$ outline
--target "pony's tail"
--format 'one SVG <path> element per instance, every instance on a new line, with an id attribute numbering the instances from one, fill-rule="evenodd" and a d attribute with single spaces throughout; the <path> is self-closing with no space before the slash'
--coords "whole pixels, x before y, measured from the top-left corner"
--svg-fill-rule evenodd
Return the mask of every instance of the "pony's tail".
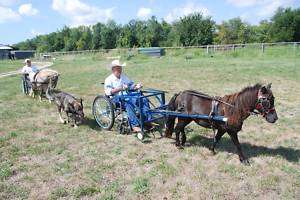
<path id="1" fill-rule="evenodd" d="M 174 130 L 175 121 L 176 117 L 174 116 L 168 116 L 166 120 L 166 124 L 165 137 L 167 137 L 171 138 L 172 136 L 172 134 Z M 173 96 L 169 102 L 167 109 L 167 110 L 171 111 L 175 111 L 176 109 L 176 99 L 180 93 L 178 93 Z"/>

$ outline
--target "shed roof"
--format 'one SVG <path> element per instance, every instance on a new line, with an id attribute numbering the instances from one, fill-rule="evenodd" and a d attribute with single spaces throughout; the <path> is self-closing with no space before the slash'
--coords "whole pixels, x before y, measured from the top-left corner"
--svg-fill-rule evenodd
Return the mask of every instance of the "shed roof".
<path id="1" fill-rule="evenodd" d="M 12 50 L 13 48 L 9 46 L 0 44 L 0 49 L 8 50 Z"/>

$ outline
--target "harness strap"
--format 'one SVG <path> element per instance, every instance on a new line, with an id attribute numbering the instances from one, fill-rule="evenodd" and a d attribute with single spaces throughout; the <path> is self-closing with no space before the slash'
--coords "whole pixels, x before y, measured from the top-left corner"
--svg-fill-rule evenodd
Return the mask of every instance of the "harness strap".
<path id="1" fill-rule="evenodd" d="M 200 97 L 205 98 L 212 100 L 214 100 L 222 103 L 231 107 L 233 107 L 235 106 L 231 104 L 224 101 L 219 98 L 210 96 L 205 94 L 200 94 L 192 91 L 188 91 L 189 94 Z"/>
<path id="2" fill-rule="evenodd" d="M 213 116 L 218 115 L 218 108 L 219 102 L 217 100 L 213 99 L 211 105 L 211 110 L 209 114 L 209 122 L 211 126 L 211 127 L 213 130 L 213 134 L 214 142 L 216 141 L 216 137 L 217 129 L 215 129 L 215 122 L 211 119 L 213 119 Z"/>

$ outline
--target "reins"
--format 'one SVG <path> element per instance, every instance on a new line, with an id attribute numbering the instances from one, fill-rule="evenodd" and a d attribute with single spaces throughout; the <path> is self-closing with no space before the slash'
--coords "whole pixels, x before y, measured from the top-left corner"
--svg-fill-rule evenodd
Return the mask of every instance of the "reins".
<path id="1" fill-rule="evenodd" d="M 231 104 L 226 102 L 219 99 L 218 98 L 203 94 L 195 93 L 197 92 L 188 91 L 189 94 L 200 97 L 206 98 L 212 100 L 214 100 L 229 106 L 232 107 L 233 107 L 235 106 Z"/>

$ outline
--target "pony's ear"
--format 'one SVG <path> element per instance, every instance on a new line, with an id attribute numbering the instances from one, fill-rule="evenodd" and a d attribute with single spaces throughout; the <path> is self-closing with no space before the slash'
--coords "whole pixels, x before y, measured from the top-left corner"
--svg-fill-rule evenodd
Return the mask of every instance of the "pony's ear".
<path id="1" fill-rule="evenodd" d="M 263 86 L 263 88 L 262 86 L 260 90 L 262 94 L 266 94 L 267 93 L 267 89 L 266 86 Z"/>
<path id="2" fill-rule="evenodd" d="M 269 83 L 266 87 L 267 89 L 271 89 L 272 83 Z"/>

